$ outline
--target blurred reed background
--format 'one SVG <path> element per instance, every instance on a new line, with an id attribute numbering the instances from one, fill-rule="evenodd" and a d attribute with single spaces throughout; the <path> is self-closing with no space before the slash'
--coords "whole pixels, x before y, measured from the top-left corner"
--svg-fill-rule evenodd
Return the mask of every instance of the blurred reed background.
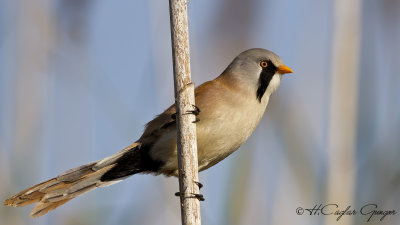
<path id="1" fill-rule="evenodd" d="M 284 76 L 280 88 L 272 97 L 263 120 L 247 143 L 237 152 L 212 168 L 200 174 L 206 201 L 202 203 L 202 224 L 214 225 L 229 224 L 305 224 L 365 224 L 366 216 L 346 216 L 339 221 L 333 216 L 300 216 L 295 213 L 298 207 L 311 208 L 316 204 L 338 203 L 343 210 L 350 204 L 355 210 L 368 203 L 377 203 L 380 209 L 394 209 L 400 213 L 400 36 L 400 0 L 279 1 L 265 0 L 190 0 L 189 7 L 192 77 L 197 85 L 218 75 L 238 53 L 248 48 L 259 47 L 275 51 L 296 74 Z M 67 169 L 102 158 L 122 149 L 138 138 L 147 122 L 173 102 L 173 86 L 168 7 L 168 0 L 145 1 L 67 0 L 0 0 L 0 196 L 2 200 L 27 187 L 55 176 Z M 0 224 L 57 224 L 62 225 L 75 224 L 180 224 L 179 199 L 173 195 L 178 189 L 178 179 L 138 175 L 111 187 L 90 192 L 38 219 L 28 218 L 32 206 L 18 209 L 0 206 Z M 370 224 L 400 225 L 400 214 L 380 220 L 375 216 Z"/>

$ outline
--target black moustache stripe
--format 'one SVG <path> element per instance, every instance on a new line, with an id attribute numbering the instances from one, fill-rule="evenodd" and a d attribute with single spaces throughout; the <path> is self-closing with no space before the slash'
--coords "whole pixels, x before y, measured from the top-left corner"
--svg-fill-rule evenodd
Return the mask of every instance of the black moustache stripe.
<path id="1" fill-rule="evenodd" d="M 256 94 L 257 98 L 261 103 L 261 100 L 266 91 L 269 84 L 272 78 L 276 72 L 277 71 L 277 67 L 270 61 L 267 61 L 268 65 L 266 68 L 263 68 L 260 74 L 260 75 L 258 83 L 258 88 Z"/>

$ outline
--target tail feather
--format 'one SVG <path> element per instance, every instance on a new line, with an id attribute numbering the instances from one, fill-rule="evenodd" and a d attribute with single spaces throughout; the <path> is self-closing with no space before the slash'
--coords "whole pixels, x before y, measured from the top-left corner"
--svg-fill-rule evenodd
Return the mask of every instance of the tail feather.
<path id="1" fill-rule="evenodd" d="M 36 218 L 41 216 L 47 213 L 52 210 L 53 210 L 69 201 L 70 199 L 65 199 L 55 203 L 51 202 L 41 202 L 35 206 L 33 210 L 31 212 L 30 216 Z"/>
<path id="2" fill-rule="evenodd" d="M 8 206 L 20 207 L 28 205 L 34 203 L 38 201 L 42 198 L 43 194 L 40 190 L 47 186 L 49 186 L 55 182 L 57 182 L 55 178 L 49 180 L 36 185 L 30 188 L 24 190 L 8 199 L 3 203 Z"/>
<path id="3" fill-rule="evenodd" d="M 131 150 L 140 144 L 135 143 L 125 149 L 111 156 L 93 163 L 88 164 L 66 171 L 58 176 L 49 180 L 24 190 L 8 199 L 3 204 L 7 206 L 20 207 L 38 202 L 36 206 L 33 209 L 30 215 L 33 217 L 39 217 L 71 200 L 73 198 L 99 187 L 108 186 L 122 180 L 106 181 L 107 182 L 101 181 L 101 177 L 107 172 L 111 170 L 116 164 L 117 159 L 121 157 L 127 150 Z"/>

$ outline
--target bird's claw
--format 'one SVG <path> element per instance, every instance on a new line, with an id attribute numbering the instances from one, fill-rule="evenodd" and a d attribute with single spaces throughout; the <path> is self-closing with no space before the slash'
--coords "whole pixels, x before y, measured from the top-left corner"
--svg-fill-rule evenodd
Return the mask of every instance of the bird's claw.
<path id="1" fill-rule="evenodd" d="M 194 198 L 196 198 L 200 201 L 205 201 L 205 199 L 203 195 L 201 194 L 192 193 Z"/>
<path id="2" fill-rule="evenodd" d="M 195 198 L 199 200 L 200 201 L 205 201 L 205 199 L 203 195 L 198 193 L 190 193 L 194 196 L 190 196 L 187 198 Z M 178 197 L 180 197 L 181 193 L 180 192 L 176 192 L 174 195 Z"/>
<path id="3" fill-rule="evenodd" d="M 203 195 L 198 193 L 199 194 L 195 193 L 190 193 L 194 196 L 190 196 L 189 198 L 196 198 L 200 201 L 204 201 L 205 199 Z M 199 190 L 203 187 L 203 184 L 199 183 L 201 182 L 195 181 L 193 182 L 198 186 Z M 181 196 L 181 192 L 176 192 L 175 195 L 176 196 L 180 197 Z"/>
<path id="4" fill-rule="evenodd" d="M 192 105 L 194 108 L 194 110 L 190 110 L 183 114 L 184 115 L 192 114 L 196 116 L 198 116 L 200 114 L 200 110 L 196 105 Z M 200 119 L 196 117 L 195 121 L 192 121 L 192 123 L 196 123 L 200 121 Z"/>
<path id="5" fill-rule="evenodd" d="M 194 108 L 194 110 L 190 110 L 185 113 L 184 115 L 191 114 L 196 115 L 194 116 L 198 116 L 200 114 L 200 110 L 196 105 L 192 105 Z"/>
<path id="6" fill-rule="evenodd" d="M 199 187 L 199 191 L 204 185 L 203 184 L 197 181 L 194 181 L 194 183 Z"/>

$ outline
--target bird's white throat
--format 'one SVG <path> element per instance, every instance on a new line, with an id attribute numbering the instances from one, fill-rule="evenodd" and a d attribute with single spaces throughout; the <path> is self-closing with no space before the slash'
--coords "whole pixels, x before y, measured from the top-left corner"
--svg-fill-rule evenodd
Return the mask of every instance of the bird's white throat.
<path id="1" fill-rule="evenodd" d="M 275 74 L 270 81 L 270 82 L 267 88 L 265 95 L 265 97 L 268 97 L 269 98 L 272 93 L 277 89 L 280 84 L 281 78 L 282 75 L 278 74 Z"/>

